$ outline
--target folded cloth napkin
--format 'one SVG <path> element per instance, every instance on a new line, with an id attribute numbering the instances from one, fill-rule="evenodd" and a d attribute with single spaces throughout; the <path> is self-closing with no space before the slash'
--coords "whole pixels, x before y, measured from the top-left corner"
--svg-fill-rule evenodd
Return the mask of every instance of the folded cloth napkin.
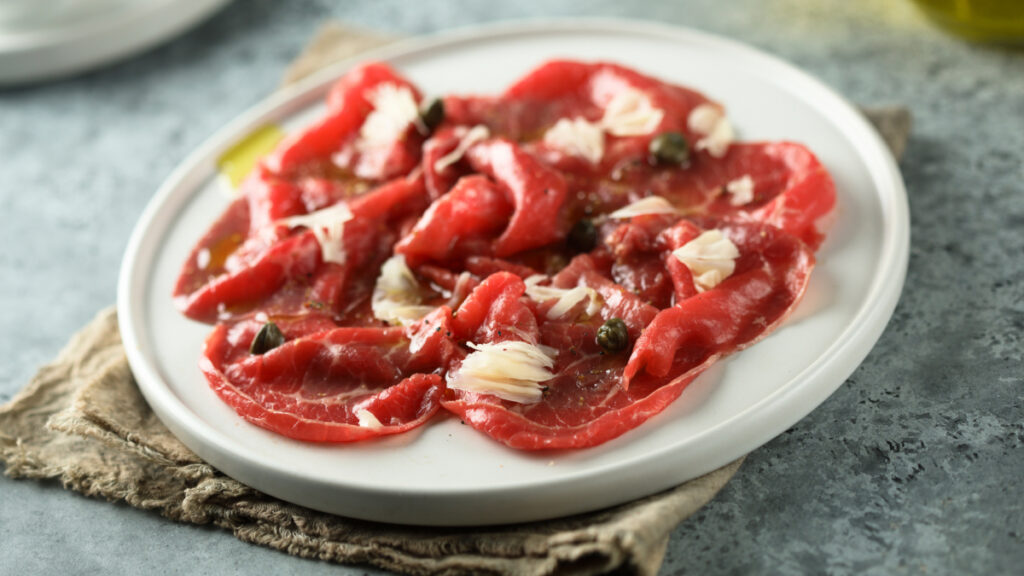
<path id="1" fill-rule="evenodd" d="M 707 503 L 738 470 L 741 460 L 668 491 L 610 509 L 551 521 L 487 528 L 423 528 L 374 523 L 320 513 L 267 496 L 218 472 L 180 443 L 155 416 L 136 387 L 124 353 L 113 309 L 106 309 L 79 332 L 52 363 L 42 368 L 18 396 L 0 408 L 0 461 L 6 462 L 6 475 L 18 478 L 59 478 L 64 486 L 81 493 L 156 511 L 173 520 L 218 526 L 232 531 L 238 539 L 283 550 L 291 554 L 342 563 L 365 563 L 407 574 L 512 574 L 516 575 L 597 574 L 614 570 L 646 576 L 658 573 L 670 533 L 683 520 Z M 387 42 L 379 36 L 327 24 L 289 70 L 285 82 L 292 82 L 330 63 Z M 902 108 L 866 112 L 897 155 L 903 150 L 909 129 L 909 114 Z"/>

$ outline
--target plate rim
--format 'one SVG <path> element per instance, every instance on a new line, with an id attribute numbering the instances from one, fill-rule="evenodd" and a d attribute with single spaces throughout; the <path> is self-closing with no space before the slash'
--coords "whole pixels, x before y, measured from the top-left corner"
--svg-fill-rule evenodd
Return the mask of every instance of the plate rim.
<path id="1" fill-rule="evenodd" d="M 237 478 L 239 467 L 260 468 L 263 474 L 273 473 L 280 482 L 313 483 L 319 488 L 352 490 L 373 498 L 445 498 L 470 496 L 482 499 L 498 494 L 567 486 L 633 465 L 637 460 L 654 460 L 680 447 L 672 446 L 626 458 L 603 467 L 570 473 L 553 481 L 536 481 L 493 487 L 405 490 L 341 482 L 334 478 L 297 473 L 283 469 L 257 454 L 241 453 L 181 402 L 146 359 L 135 327 L 136 315 L 132 295 L 135 282 L 148 286 L 152 268 L 145 268 L 146 279 L 137 281 L 136 264 L 147 231 L 177 189 L 213 155 L 230 144 L 260 117 L 292 107 L 301 110 L 321 96 L 333 80 L 356 63 L 372 59 L 388 60 L 405 55 L 497 37 L 547 35 L 559 33 L 610 33 L 692 40 L 768 62 L 794 76 L 827 100 L 825 108 L 844 112 L 829 119 L 843 129 L 851 143 L 868 143 L 859 147 L 882 214 L 881 254 L 864 299 L 850 322 L 828 348 L 782 386 L 739 413 L 689 438 L 687 444 L 704 445 L 705 465 L 672 475 L 675 481 L 622 497 L 614 504 L 663 489 L 714 470 L 764 444 L 803 418 L 842 385 L 873 348 L 892 314 L 901 293 L 909 260 L 910 222 L 906 190 L 896 162 L 876 131 L 847 100 L 812 75 L 773 55 L 731 39 L 680 26 L 618 18 L 557 18 L 522 20 L 475 25 L 396 42 L 335 63 L 289 87 L 272 94 L 227 123 L 187 156 L 163 183 L 138 219 L 125 251 L 118 282 L 118 320 L 128 359 L 144 397 L 168 428 L 199 455 Z M 742 440 L 723 447 L 706 439 L 738 425 Z M 486 519 L 450 523 L 439 519 L 414 523 L 403 517 L 402 522 L 435 525 L 475 525 L 496 523 Z M 834 379 L 834 384 L 808 388 L 808 382 L 824 378 Z M 229 466 L 218 466 L 226 459 L 235 459 Z M 182 202 L 188 202 L 198 190 L 193 190 Z M 272 490 L 263 491 L 293 501 Z M 322 509 L 305 501 L 300 504 Z M 204 432 L 200 439 L 194 430 Z"/>

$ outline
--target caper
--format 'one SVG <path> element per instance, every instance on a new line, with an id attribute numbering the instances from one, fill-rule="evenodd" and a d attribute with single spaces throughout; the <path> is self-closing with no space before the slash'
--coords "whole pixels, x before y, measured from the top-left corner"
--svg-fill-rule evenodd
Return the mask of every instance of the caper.
<path id="1" fill-rule="evenodd" d="M 652 139 L 649 145 L 649 150 L 653 163 L 663 165 L 680 165 L 686 163 L 689 158 L 689 146 L 684 136 L 677 132 L 664 132 Z"/>
<path id="2" fill-rule="evenodd" d="M 597 230 L 593 222 L 589 219 L 584 218 L 577 221 L 570 230 L 567 240 L 568 246 L 573 250 L 577 252 L 590 252 L 596 246 L 597 240 Z"/>
<path id="3" fill-rule="evenodd" d="M 285 343 L 285 337 L 276 324 L 272 322 L 268 322 L 262 326 L 253 339 L 250 346 L 250 354 L 261 355 L 274 349 Z"/>
<path id="4" fill-rule="evenodd" d="M 420 110 L 420 120 L 428 133 L 432 132 L 445 120 L 445 110 L 443 100 L 439 98 L 435 98 Z"/>
<path id="5" fill-rule="evenodd" d="M 619 318 L 611 318 L 605 322 L 598 330 L 596 338 L 597 343 L 605 352 L 614 353 L 625 349 L 629 344 L 629 338 L 628 329 L 624 321 Z"/>

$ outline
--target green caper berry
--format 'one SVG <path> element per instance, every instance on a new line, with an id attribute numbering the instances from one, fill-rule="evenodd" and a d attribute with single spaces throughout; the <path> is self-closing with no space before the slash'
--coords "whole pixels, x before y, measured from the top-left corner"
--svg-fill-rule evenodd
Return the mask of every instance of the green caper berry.
<path id="1" fill-rule="evenodd" d="M 689 158 L 689 147 L 685 138 L 682 134 L 675 132 L 666 132 L 660 134 L 651 140 L 649 147 L 649 152 L 654 163 L 661 165 L 680 165 L 686 163 Z"/>
<path id="2" fill-rule="evenodd" d="M 576 252 L 590 252 L 596 246 L 597 240 L 597 230 L 593 222 L 589 219 L 580 219 L 574 224 L 569 233 L 567 240 L 568 246 Z"/>
<path id="3" fill-rule="evenodd" d="M 624 321 L 619 318 L 611 318 L 604 323 L 598 330 L 596 338 L 597 343 L 605 352 L 614 353 L 625 349 L 629 344 L 629 338 L 628 329 Z"/>
<path id="4" fill-rule="evenodd" d="M 250 346 L 250 353 L 256 355 L 262 355 L 280 346 L 285 343 L 285 337 L 276 324 L 272 322 L 268 322 L 262 326 L 253 339 Z"/>
<path id="5" fill-rule="evenodd" d="M 428 132 L 432 132 L 444 121 L 445 115 L 445 110 L 443 100 L 439 98 L 435 98 L 420 110 L 420 120 Z"/>

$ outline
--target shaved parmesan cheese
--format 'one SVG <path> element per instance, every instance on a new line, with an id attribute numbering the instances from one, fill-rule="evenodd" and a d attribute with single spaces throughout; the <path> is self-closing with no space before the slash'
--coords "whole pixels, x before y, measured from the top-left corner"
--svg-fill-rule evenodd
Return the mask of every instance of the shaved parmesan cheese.
<path id="1" fill-rule="evenodd" d="M 494 395 L 502 399 L 523 404 L 535 403 L 541 400 L 544 388 L 540 383 L 551 379 L 554 375 L 550 370 L 554 365 L 556 350 L 519 341 L 507 341 L 499 343 L 468 344 L 475 352 L 469 354 L 456 371 L 448 373 L 446 380 L 449 388 L 471 392 Z"/>
<path id="2" fill-rule="evenodd" d="M 629 89 L 615 95 L 607 106 L 599 125 L 609 133 L 615 136 L 638 136 L 652 133 L 660 123 L 664 116 L 663 110 L 653 107 L 648 97 L 638 90 Z"/>
<path id="3" fill-rule="evenodd" d="M 615 219 L 627 219 L 643 215 L 660 214 L 679 214 L 679 211 L 667 200 L 660 196 L 653 195 L 632 203 L 611 213 L 608 218 Z"/>
<path id="4" fill-rule="evenodd" d="M 587 286 L 579 286 L 569 289 L 564 289 L 548 286 L 542 286 L 538 284 L 546 278 L 542 275 L 533 275 L 525 280 L 526 288 L 526 295 L 534 301 L 541 302 L 556 299 L 558 300 L 547 312 L 548 319 L 554 319 L 563 315 L 584 299 L 589 299 L 585 314 L 589 317 L 599 312 L 603 304 L 603 300 L 597 291 Z"/>
<path id="5" fill-rule="evenodd" d="M 706 231 L 683 246 L 673 251 L 672 255 L 689 268 L 692 273 L 695 286 L 698 292 L 703 292 L 716 286 L 735 271 L 735 259 L 739 257 L 739 252 L 735 244 L 719 230 L 715 229 Z"/>
<path id="6" fill-rule="evenodd" d="M 733 128 L 721 109 L 714 105 L 706 103 L 698 106 L 692 110 L 688 118 L 688 126 L 691 131 L 704 136 L 695 143 L 695 150 L 706 150 L 714 157 L 719 158 L 725 155 L 734 138 Z"/>
<path id="7" fill-rule="evenodd" d="M 358 426 L 373 429 L 379 429 L 383 427 L 383 425 L 373 413 L 366 409 L 359 409 L 354 412 L 358 420 Z"/>
<path id="8" fill-rule="evenodd" d="M 382 266 L 372 295 L 371 306 L 375 317 L 394 325 L 408 325 L 418 320 L 433 310 L 433 307 L 420 305 L 422 301 L 418 283 L 406 263 L 403 255 L 395 255 L 388 259 Z"/>
<path id="9" fill-rule="evenodd" d="M 361 127 L 357 146 L 362 149 L 389 145 L 403 136 L 411 123 L 416 122 L 419 118 L 419 111 L 412 91 L 406 87 L 400 87 L 392 83 L 384 83 L 374 87 L 367 97 L 373 107 L 373 111 L 369 114 Z"/>
<path id="10" fill-rule="evenodd" d="M 196 254 L 196 264 L 199 269 L 206 269 L 209 264 L 211 260 L 211 254 L 210 250 L 206 248 L 201 248 Z"/>
<path id="11" fill-rule="evenodd" d="M 343 237 L 344 223 L 352 219 L 353 215 L 346 203 L 340 203 L 330 207 L 304 215 L 289 217 L 278 222 L 290 228 L 305 227 L 312 231 L 320 245 L 323 261 L 344 264 L 345 260 L 345 253 L 343 247 Z"/>
<path id="12" fill-rule="evenodd" d="M 485 125 L 477 125 L 467 131 L 461 127 L 456 130 L 460 130 L 464 133 L 458 134 L 461 139 L 455 149 L 451 152 L 437 160 L 434 165 L 435 171 L 442 172 L 450 166 L 458 162 L 473 145 L 490 137 L 490 131 Z"/>
<path id="13" fill-rule="evenodd" d="M 733 206 L 742 206 L 748 204 L 754 200 L 754 181 L 750 175 L 745 175 L 742 177 L 731 181 L 726 184 L 725 189 L 730 195 L 730 204 Z"/>
<path id="14" fill-rule="evenodd" d="M 604 153 L 604 134 L 600 126 L 581 118 L 572 119 L 562 118 L 557 123 L 545 132 L 544 143 L 575 156 L 581 157 L 593 164 L 599 163 Z"/>
<path id="15" fill-rule="evenodd" d="M 697 106 L 690 112 L 688 119 L 688 126 L 691 131 L 700 134 L 709 134 L 714 128 L 722 114 L 721 109 L 711 104 L 705 103 Z"/>
<path id="16" fill-rule="evenodd" d="M 607 132 L 615 136 L 636 136 L 648 134 L 654 131 L 664 116 L 664 112 L 652 106 L 649 99 L 639 90 L 629 89 L 614 96 L 605 109 L 602 119 L 595 123 L 582 118 L 569 119 L 565 118 L 559 119 L 544 135 L 545 144 L 559 149 L 569 154 L 583 158 L 595 165 L 603 158 L 605 143 L 604 133 Z"/>

